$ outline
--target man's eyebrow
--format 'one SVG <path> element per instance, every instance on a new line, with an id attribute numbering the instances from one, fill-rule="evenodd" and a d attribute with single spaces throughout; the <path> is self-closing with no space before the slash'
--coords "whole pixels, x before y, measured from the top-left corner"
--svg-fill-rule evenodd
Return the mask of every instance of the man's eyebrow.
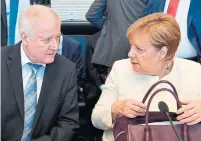
<path id="1" fill-rule="evenodd" d="M 53 37 L 46 37 L 42 40 L 48 40 L 52 38 Z"/>

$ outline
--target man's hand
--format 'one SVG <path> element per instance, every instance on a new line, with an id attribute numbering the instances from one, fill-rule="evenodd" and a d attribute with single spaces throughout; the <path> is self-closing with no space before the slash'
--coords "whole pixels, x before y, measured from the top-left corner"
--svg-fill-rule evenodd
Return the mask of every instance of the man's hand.
<path id="1" fill-rule="evenodd" d="M 113 121 L 118 115 L 123 115 L 127 117 L 132 118 L 139 116 L 144 116 L 145 114 L 146 108 L 147 106 L 141 102 L 134 100 L 128 99 L 130 100 L 122 100 L 115 102 L 112 106 Z"/>
<path id="2" fill-rule="evenodd" d="M 198 123 L 201 122 L 201 100 L 193 100 L 189 101 L 185 101 L 181 103 L 183 104 L 182 108 L 180 108 L 177 112 L 178 115 L 179 113 L 179 116 L 177 116 L 177 120 L 178 120 L 182 123 L 187 123 L 187 125 L 193 125 Z"/>

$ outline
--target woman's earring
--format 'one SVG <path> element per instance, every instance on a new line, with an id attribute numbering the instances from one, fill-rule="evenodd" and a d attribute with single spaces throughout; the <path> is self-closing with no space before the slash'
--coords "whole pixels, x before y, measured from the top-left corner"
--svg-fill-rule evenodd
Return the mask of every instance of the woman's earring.
<path id="1" fill-rule="evenodd" d="M 171 62 L 169 62 L 166 67 L 166 73 L 164 74 L 168 74 L 170 72 L 171 68 Z"/>

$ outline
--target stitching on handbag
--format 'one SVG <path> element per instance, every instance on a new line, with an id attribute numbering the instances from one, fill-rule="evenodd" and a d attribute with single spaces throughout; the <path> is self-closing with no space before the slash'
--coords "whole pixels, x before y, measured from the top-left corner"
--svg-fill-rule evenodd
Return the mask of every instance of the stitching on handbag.
<path id="1" fill-rule="evenodd" d="M 115 140 L 121 135 L 127 133 L 124 131 L 120 131 L 122 132 L 118 133 L 114 140 Z"/>

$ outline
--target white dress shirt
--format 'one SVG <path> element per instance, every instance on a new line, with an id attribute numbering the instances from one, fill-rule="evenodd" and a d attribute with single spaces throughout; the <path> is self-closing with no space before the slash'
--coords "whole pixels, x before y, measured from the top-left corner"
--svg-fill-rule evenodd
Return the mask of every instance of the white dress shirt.
<path id="1" fill-rule="evenodd" d="M 62 55 L 62 49 L 63 39 L 63 35 L 61 35 L 60 38 L 59 47 L 57 51 L 58 54 Z"/>
<path id="2" fill-rule="evenodd" d="M 151 86 L 159 80 L 159 76 L 155 76 L 139 74 L 133 71 L 132 66 L 129 59 L 126 59 L 115 62 L 103 88 L 102 93 L 92 113 L 92 122 L 94 126 L 100 129 L 105 130 L 103 136 L 103 141 L 114 141 L 113 133 L 112 126 L 113 128 L 111 108 L 112 104 L 118 100 L 134 99 L 138 101 L 142 101 L 143 97 Z M 170 73 L 162 78 L 161 80 L 168 80 L 174 85 L 177 90 L 178 94 L 180 100 L 190 100 L 201 99 L 201 65 L 195 62 L 179 58 L 175 58 L 173 67 Z M 163 101 L 167 103 L 170 111 L 175 112 L 177 111 L 176 106 L 177 108 L 176 102 L 174 98 L 170 93 L 166 92 L 161 92 L 154 97 L 150 106 L 150 111 L 159 111 L 158 106 L 159 101 Z M 161 84 L 154 89 L 162 88 L 172 88 L 167 84 Z"/>
<path id="3" fill-rule="evenodd" d="M 191 43 L 190 42 L 187 35 L 188 35 L 187 32 L 188 29 L 187 24 L 188 13 L 191 1 L 192 0 L 180 0 L 179 3 L 175 18 L 178 23 L 180 27 L 181 35 L 181 40 L 177 51 L 176 54 L 177 57 L 186 58 L 196 57 L 197 55 L 197 53 L 195 49 Z M 168 5 L 169 7 L 170 0 L 166 0 L 165 6 L 164 9 L 164 13 L 167 13 Z"/>
<path id="4" fill-rule="evenodd" d="M 21 45 L 21 61 L 22 69 L 23 85 L 23 89 L 25 92 L 25 87 L 32 73 L 32 71 L 30 67 L 27 63 L 31 62 L 32 63 L 27 56 L 24 51 L 22 44 Z M 43 64 L 41 68 L 37 71 L 36 77 L 37 81 L 37 103 L 40 95 L 40 93 L 42 84 L 44 75 L 44 73 L 46 65 Z"/>

